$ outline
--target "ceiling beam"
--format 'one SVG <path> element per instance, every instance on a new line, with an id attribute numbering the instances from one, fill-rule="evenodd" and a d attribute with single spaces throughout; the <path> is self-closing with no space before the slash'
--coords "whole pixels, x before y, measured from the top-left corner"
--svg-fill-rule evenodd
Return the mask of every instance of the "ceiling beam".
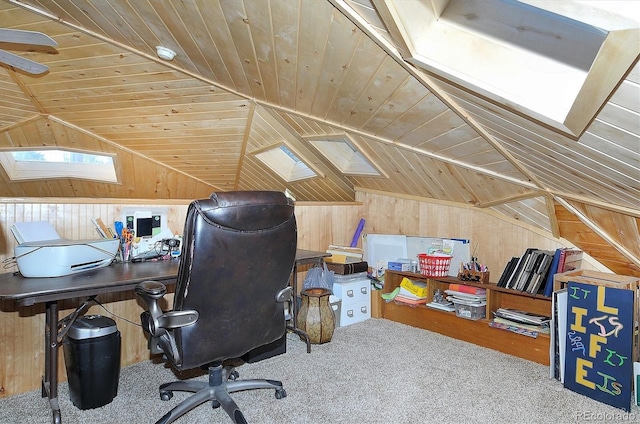
<path id="1" fill-rule="evenodd" d="M 640 268 L 640 258 L 637 257 L 624 246 L 619 243 L 584 214 L 567 201 L 559 197 L 554 197 L 554 200 L 560 204 L 566 209 L 576 216 L 580 221 L 595 233 L 602 238 L 611 246 L 617 250 L 622 255 L 635 265 L 636 267 Z"/>
<path id="2" fill-rule="evenodd" d="M 373 41 L 410 74 L 420 82 L 482 137 L 487 142 L 530 181 L 539 189 L 544 190 L 548 189 L 539 180 L 498 141 L 491 135 L 478 123 L 445 92 L 437 87 L 432 78 L 422 71 L 406 62 L 398 50 L 381 37 L 375 29 L 358 14 L 343 0 L 328 0 Z M 383 14 L 388 18 L 394 16 L 389 9 Z M 387 26 L 396 27 L 395 22 L 384 21 Z M 389 6 L 388 1 L 379 3 L 385 7 Z"/>

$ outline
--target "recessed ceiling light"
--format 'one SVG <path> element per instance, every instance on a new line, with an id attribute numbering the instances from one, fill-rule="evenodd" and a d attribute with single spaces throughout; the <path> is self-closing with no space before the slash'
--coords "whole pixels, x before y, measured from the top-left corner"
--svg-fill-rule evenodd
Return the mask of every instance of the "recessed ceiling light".
<path id="1" fill-rule="evenodd" d="M 156 46 L 157 56 L 162 59 L 165 60 L 170 61 L 174 59 L 176 55 L 176 53 L 172 50 L 162 46 Z"/>

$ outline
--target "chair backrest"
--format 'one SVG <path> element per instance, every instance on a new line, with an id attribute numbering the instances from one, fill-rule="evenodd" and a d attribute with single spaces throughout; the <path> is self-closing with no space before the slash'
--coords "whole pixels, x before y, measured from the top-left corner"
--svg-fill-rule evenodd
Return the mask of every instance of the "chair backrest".
<path id="1" fill-rule="evenodd" d="M 183 237 L 183 246 L 173 306 L 173 310 L 197 310 L 200 318 L 194 325 L 174 330 L 173 334 L 180 359 L 177 368 L 188 369 L 230 358 L 236 358 L 255 348 L 279 339 L 285 333 L 284 304 L 276 301 L 277 294 L 288 285 L 296 254 L 297 231 L 293 202 L 280 192 L 262 191 L 215 192 L 209 199 L 193 201 L 188 208 Z"/>

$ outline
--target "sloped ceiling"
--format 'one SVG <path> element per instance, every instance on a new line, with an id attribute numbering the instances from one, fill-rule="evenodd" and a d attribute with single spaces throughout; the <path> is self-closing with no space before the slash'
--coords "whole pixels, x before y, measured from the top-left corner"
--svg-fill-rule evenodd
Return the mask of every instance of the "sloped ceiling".
<path id="1" fill-rule="evenodd" d="M 2 170 L 0 196 L 90 196 L 144 198 L 190 198 L 230 189 L 288 189 L 301 201 L 352 201 L 356 188 L 419 196 L 489 208 L 568 239 L 618 273 L 640 275 L 638 223 L 640 216 L 640 68 L 637 63 L 638 45 L 624 46 L 636 53 L 635 61 L 579 138 L 568 135 L 456 83 L 409 64 L 401 55 L 403 42 L 390 33 L 378 1 L 361 0 L 181 1 L 73 1 L 1 0 L 0 27 L 44 32 L 56 40 L 59 46 L 46 50 L 11 46 L 12 52 L 49 66 L 48 74 L 32 76 L 6 66 L 0 66 L 0 148 L 57 145 L 117 153 L 122 168 L 120 186 L 66 180 L 55 184 L 10 182 Z M 308 142 L 313 138 L 346 134 L 385 175 L 377 177 L 344 176 Z M 255 158 L 254 151 L 285 142 L 321 173 L 321 177 L 287 184 Z M 159 44 L 178 53 L 172 62 L 161 61 L 154 53 Z"/>

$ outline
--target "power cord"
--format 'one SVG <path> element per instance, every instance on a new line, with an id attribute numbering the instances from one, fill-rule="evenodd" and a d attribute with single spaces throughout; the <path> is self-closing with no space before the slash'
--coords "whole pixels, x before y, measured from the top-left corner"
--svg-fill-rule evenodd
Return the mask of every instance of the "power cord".
<path id="1" fill-rule="evenodd" d="M 93 299 L 93 303 L 94 302 L 105 310 L 111 316 L 116 318 L 127 322 L 138 327 L 142 327 L 143 326 L 139 323 L 134 322 L 126 318 L 118 316 L 106 308 L 102 303 L 95 299 Z"/>

